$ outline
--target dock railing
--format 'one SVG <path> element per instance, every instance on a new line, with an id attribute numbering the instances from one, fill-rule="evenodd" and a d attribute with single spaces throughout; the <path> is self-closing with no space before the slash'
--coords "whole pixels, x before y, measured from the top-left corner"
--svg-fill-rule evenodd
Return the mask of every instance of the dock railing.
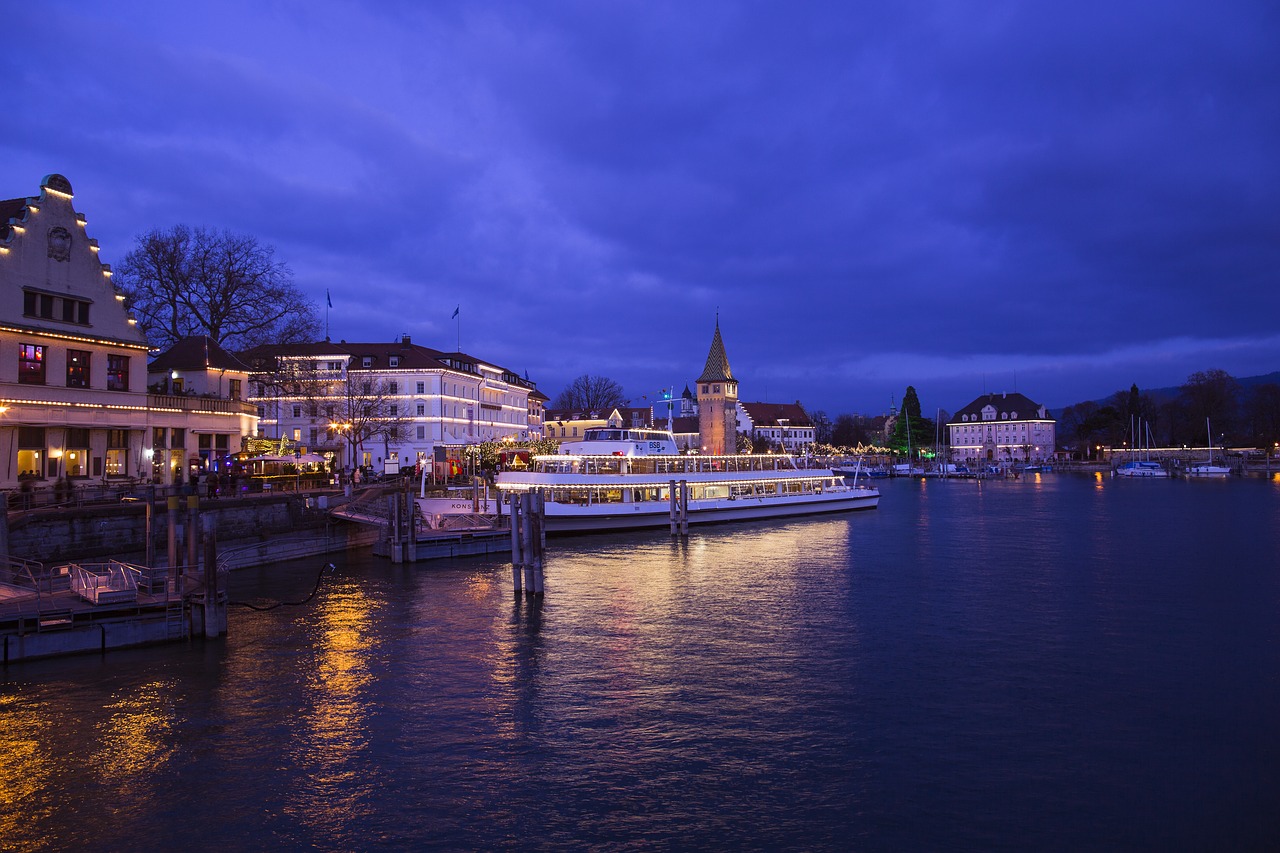
<path id="1" fill-rule="evenodd" d="M 71 588 L 82 598 L 94 604 L 130 602 L 137 600 L 139 580 L 142 576 L 141 570 L 135 566 L 114 561 L 106 563 L 85 565 L 69 564 Z"/>

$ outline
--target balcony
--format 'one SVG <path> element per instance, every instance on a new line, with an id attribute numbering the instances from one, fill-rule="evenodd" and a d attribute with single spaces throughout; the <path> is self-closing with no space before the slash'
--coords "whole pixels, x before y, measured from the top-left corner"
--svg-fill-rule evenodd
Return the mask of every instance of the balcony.
<path id="1" fill-rule="evenodd" d="M 242 415 L 257 415 L 257 406 L 243 400 L 220 398 L 211 396 L 192 394 L 177 395 L 148 393 L 147 398 L 148 409 L 191 412 L 220 413 Z"/>

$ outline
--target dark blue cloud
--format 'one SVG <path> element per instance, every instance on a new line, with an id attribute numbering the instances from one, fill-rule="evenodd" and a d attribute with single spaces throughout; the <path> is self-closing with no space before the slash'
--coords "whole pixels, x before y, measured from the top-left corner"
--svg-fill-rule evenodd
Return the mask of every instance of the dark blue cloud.
<path id="1" fill-rule="evenodd" d="M 107 260 L 121 257 L 139 232 L 184 221 L 253 233 L 273 244 L 318 301 L 331 290 L 333 336 L 385 340 L 400 334 L 451 349 L 460 330 L 448 315 L 461 303 L 463 348 L 530 374 L 550 393 L 581 372 L 610 374 L 635 396 L 697 376 L 718 314 L 743 396 L 802 401 L 830 412 L 879 410 L 913 383 L 925 405 L 956 409 L 984 390 L 1017 389 L 1054 406 L 1128 387 L 1179 384 L 1191 371 L 1220 367 L 1241 375 L 1276 370 L 1280 207 L 1279 13 L 1269 3 L 893 4 L 871 10 L 845 4 L 510 3 L 231 3 L 196 11 L 140 1 L 91 11 L 70 3 L 14 12 L 13 33 L 27 47 L 0 58 L 17 132 L 0 139 L 8 195 L 30 192 L 45 172 L 67 173 Z"/>

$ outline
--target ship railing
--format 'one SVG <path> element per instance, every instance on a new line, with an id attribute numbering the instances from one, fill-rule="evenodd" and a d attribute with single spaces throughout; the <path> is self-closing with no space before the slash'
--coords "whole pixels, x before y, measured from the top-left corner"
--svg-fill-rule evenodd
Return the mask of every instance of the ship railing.
<path id="1" fill-rule="evenodd" d="M 684 455 L 619 456 L 609 455 L 562 455 L 536 457 L 537 470 L 544 473 L 572 474 L 577 473 L 596 475 L 644 474 L 735 473 L 759 471 L 785 471 L 798 470 L 794 458 L 786 455 L 755 454 L 722 456 Z"/>

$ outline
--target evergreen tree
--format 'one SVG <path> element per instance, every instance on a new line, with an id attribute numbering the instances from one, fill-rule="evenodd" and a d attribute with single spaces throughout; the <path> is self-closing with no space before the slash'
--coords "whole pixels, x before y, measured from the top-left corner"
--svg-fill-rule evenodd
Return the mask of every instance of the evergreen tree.
<path id="1" fill-rule="evenodd" d="M 906 454 L 909 445 L 913 455 L 920 449 L 933 446 L 935 430 L 932 419 L 927 419 L 922 416 L 920 404 L 914 386 L 908 386 L 903 397 L 902 406 L 889 441 L 890 448 L 896 452 Z"/>

